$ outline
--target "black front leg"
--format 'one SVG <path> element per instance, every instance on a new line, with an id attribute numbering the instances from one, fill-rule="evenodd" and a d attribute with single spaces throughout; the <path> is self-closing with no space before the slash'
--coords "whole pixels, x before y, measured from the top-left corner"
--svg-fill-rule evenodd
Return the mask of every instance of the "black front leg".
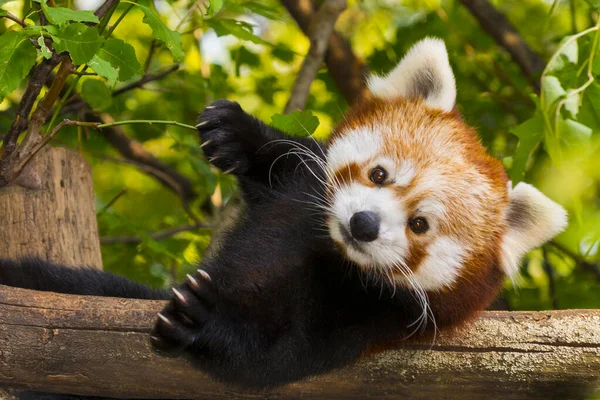
<path id="1" fill-rule="evenodd" d="M 202 147 L 209 161 L 225 173 L 231 173 L 239 177 L 249 179 L 256 183 L 274 188 L 297 172 L 299 168 L 305 167 L 320 172 L 319 168 L 323 164 L 324 150 L 320 144 L 311 138 L 299 138 L 287 136 L 282 132 L 267 125 L 243 111 L 238 103 L 225 100 L 219 100 L 206 107 L 199 117 L 197 127 L 201 137 Z"/>

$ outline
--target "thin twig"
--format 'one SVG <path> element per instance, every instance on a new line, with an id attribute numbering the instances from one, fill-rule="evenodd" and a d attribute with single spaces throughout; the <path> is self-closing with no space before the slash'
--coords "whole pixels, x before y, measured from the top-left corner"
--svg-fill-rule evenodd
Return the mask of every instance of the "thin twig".
<path id="1" fill-rule="evenodd" d="M 550 244 L 564 254 L 573 260 L 580 268 L 593 274 L 597 282 L 600 282 L 600 262 L 593 263 L 585 259 L 583 256 L 572 251 L 563 245 L 555 241 L 551 241 Z"/>
<path id="2" fill-rule="evenodd" d="M 305 58 L 299 71 L 290 96 L 285 108 L 284 113 L 289 113 L 299 109 L 303 109 L 309 94 L 311 85 L 314 80 L 323 61 L 329 39 L 334 30 L 334 26 L 340 13 L 345 9 L 347 5 L 346 0 L 327 0 L 322 5 L 317 12 L 309 30 L 309 37 L 311 45 L 308 53 Z"/>
<path id="3" fill-rule="evenodd" d="M 553 267 L 548 258 L 548 252 L 546 247 L 542 247 L 543 257 L 543 268 L 545 272 L 548 277 L 549 283 L 549 294 L 551 299 L 552 305 L 552 309 L 559 309 L 558 299 L 556 294 L 555 271 Z"/>
<path id="4" fill-rule="evenodd" d="M 179 69 L 179 64 L 174 64 L 161 73 L 155 74 L 147 74 L 142 77 L 138 80 L 122 87 L 112 92 L 113 97 L 119 95 L 136 88 L 141 88 L 147 83 L 153 81 L 159 80 Z"/>
<path id="5" fill-rule="evenodd" d="M 113 205 L 124 195 L 127 193 L 127 188 L 124 188 L 116 195 L 99 211 L 96 214 L 97 217 L 101 215 L 107 211 Z"/>
<path id="6" fill-rule="evenodd" d="M 6 18 L 15 22 L 20 25 L 24 28 L 28 25 L 22 20 L 16 16 L 9 12 L 8 12 L 3 16 Z"/>
<path id="7" fill-rule="evenodd" d="M 203 225 L 199 223 L 196 223 L 170 228 L 153 233 L 148 236 L 154 240 L 158 240 L 167 238 L 175 235 L 182 232 L 189 231 L 193 231 L 199 229 L 210 229 L 211 227 Z M 100 238 L 100 243 L 103 244 L 125 243 L 128 244 L 138 244 L 143 242 L 145 238 L 138 236 L 114 236 L 112 237 L 104 237 Z"/>

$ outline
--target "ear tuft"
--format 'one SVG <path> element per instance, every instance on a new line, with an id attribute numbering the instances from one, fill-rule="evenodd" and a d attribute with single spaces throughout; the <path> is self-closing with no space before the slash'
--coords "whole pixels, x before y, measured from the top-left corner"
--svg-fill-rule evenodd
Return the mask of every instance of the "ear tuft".
<path id="1" fill-rule="evenodd" d="M 502 244 L 502 265 L 505 272 L 511 279 L 517 275 L 521 258 L 529 251 L 541 245 L 563 231 L 567 225 L 568 219 L 566 211 L 558 204 L 551 200 L 533 186 L 520 181 L 510 192 L 510 201 L 507 211 L 506 217 L 508 224 L 508 228 Z"/>
<path id="2" fill-rule="evenodd" d="M 456 97 L 455 79 L 449 63 L 446 47 L 442 40 L 435 38 L 426 38 L 414 45 L 396 67 L 385 76 L 371 76 L 368 81 L 368 86 L 373 95 L 380 98 L 390 98 L 401 97 L 411 99 L 422 98 L 428 106 L 449 112 L 453 109 Z"/>

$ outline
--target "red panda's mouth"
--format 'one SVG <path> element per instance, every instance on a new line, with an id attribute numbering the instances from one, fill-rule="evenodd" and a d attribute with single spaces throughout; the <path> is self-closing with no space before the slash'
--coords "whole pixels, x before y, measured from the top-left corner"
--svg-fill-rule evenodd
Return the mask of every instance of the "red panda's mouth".
<path id="1" fill-rule="evenodd" d="M 360 253 L 367 254 L 367 253 L 363 248 L 360 242 L 353 238 L 349 231 L 348 230 L 343 224 L 339 224 L 339 228 L 345 244 L 355 250 L 359 251 Z"/>

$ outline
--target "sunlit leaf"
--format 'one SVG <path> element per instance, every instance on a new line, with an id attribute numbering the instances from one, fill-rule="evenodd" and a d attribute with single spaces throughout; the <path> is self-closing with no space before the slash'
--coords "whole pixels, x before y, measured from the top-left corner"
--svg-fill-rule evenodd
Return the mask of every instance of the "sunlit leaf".
<path id="1" fill-rule="evenodd" d="M 215 31 L 218 36 L 232 35 L 237 37 L 240 39 L 250 41 L 257 44 L 263 44 L 268 45 L 270 44 L 253 33 L 252 25 L 245 22 L 230 19 L 220 18 L 221 19 L 208 20 L 206 21 Z"/>
<path id="2" fill-rule="evenodd" d="M 514 185 L 523 180 L 529 159 L 532 153 L 541 142 L 544 137 L 544 121 L 542 115 L 536 114 L 535 116 L 516 127 L 511 130 L 512 133 L 519 138 L 519 144 L 513 156 L 512 167 L 509 172 L 509 175 Z"/>
<path id="3" fill-rule="evenodd" d="M 103 40 L 99 35 L 97 29 L 80 23 L 75 23 L 64 26 L 57 34 L 51 36 L 54 38 L 54 47 L 57 52 L 61 52 L 68 51 L 75 65 L 88 63 L 98 51 L 102 45 Z"/>
<path id="4" fill-rule="evenodd" d="M 578 112 L 579 114 L 580 102 L 580 97 L 579 93 L 569 93 L 572 91 L 568 91 L 567 94 L 566 100 L 564 106 L 565 110 L 567 110 L 570 114 L 572 118 L 577 118 Z"/>
<path id="5" fill-rule="evenodd" d="M 553 109 L 557 101 L 561 98 L 567 94 L 565 90 L 556 76 L 545 76 L 542 80 L 542 93 L 544 97 L 545 101 L 545 110 L 543 110 L 547 112 L 552 109 Z"/>
<path id="6" fill-rule="evenodd" d="M 561 49 L 560 54 L 554 59 L 552 63 L 547 66 L 550 71 L 557 71 L 563 69 L 566 63 L 578 64 L 578 44 L 577 40 L 572 40 L 570 43 L 563 47 L 563 46 L 572 36 L 565 36 L 561 41 L 558 46 L 559 49 Z"/>
<path id="7" fill-rule="evenodd" d="M 109 38 L 98 52 L 98 57 L 103 60 L 108 61 L 119 73 L 119 81 L 125 81 L 131 78 L 141 70 L 141 66 L 138 61 L 133 46 L 119 39 Z"/>
<path id="8" fill-rule="evenodd" d="M 209 0 L 209 6 L 208 13 L 209 15 L 213 15 L 217 13 L 222 9 L 223 5 L 223 0 Z"/>
<path id="9" fill-rule="evenodd" d="M 148 7 L 138 4 L 137 5 L 144 14 L 143 22 L 150 26 L 153 32 L 154 37 L 162 42 L 171 52 L 174 60 L 178 62 L 182 61 L 184 58 L 181 35 L 177 32 L 170 29 L 160 20 L 159 16 L 155 14 L 153 10 Z"/>
<path id="10" fill-rule="evenodd" d="M 592 129 L 576 121 L 571 119 L 567 119 L 559 118 L 558 129 L 557 134 L 566 145 L 571 146 L 577 146 L 586 145 L 591 137 L 592 133 Z"/>
<path id="11" fill-rule="evenodd" d="M 119 71 L 112 66 L 109 61 L 105 60 L 101 58 L 96 54 L 87 64 L 91 69 L 99 75 L 107 79 L 107 81 L 110 86 L 114 85 L 119 76 Z"/>
<path id="12" fill-rule="evenodd" d="M 51 7 L 47 5 L 47 0 L 33 0 L 40 3 L 42 10 L 50 23 L 56 25 L 60 25 L 70 21 L 77 22 L 82 22 L 99 23 L 99 19 L 95 16 L 93 12 L 84 10 L 72 10 L 68 8 L 60 7 Z"/>
<path id="13" fill-rule="evenodd" d="M 12 31 L 0 35 L 0 102 L 6 96 L 14 91 L 29 72 L 35 62 L 37 55 L 36 49 L 26 36 L 20 35 L 18 32 Z"/>
<path id="14" fill-rule="evenodd" d="M 316 130 L 319 125 L 319 119 L 309 111 L 301 111 L 297 110 L 289 114 L 276 114 L 271 117 L 272 126 L 290 135 L 302 137 L 310 136 Z"/>

